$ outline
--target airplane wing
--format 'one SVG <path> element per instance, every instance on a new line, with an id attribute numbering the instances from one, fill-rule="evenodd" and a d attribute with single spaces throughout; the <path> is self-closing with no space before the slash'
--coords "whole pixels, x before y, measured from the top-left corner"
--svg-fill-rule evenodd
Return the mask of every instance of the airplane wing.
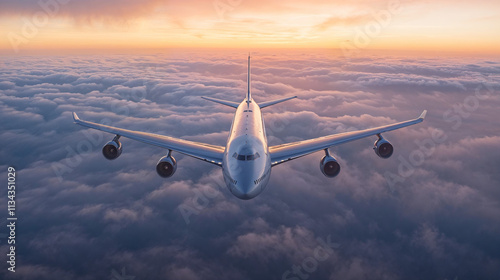
<path id="1" fill-rule="evenodd" d="M 279 164 L 307 155 L 311 153 L 325 149 L 334 146 L 355 140 L 402 128 L 419 123 L 423 121 L 427 112 L 425 109 L 420 116 L 416 119 L 406 121 L 374 128 L 356 131 L 342 133 L 296 142 L 273 146 L 269 147 L 269 151 L 271 156 L 271 162 L 273 166 Z"/>
<path id="2" fill-rule="evenodd" d="M 118 135 L 145 143 L 168 149 L 205 161 L 221 166 L 222 164 L 223 154 L 225 149 L 224 147 L 180 139 L 156 134 L 128 130 L 82 120 L 81 120 L 74 111 L 73 114 L 74 122 L 82 126 L 91 128 Z"/>

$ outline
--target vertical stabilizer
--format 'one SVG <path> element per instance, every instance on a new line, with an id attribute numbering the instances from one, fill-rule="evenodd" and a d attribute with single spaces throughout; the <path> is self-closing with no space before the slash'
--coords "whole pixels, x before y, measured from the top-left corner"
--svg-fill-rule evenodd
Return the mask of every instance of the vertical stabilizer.
<path id="1" fill-rule="evenodd" d="M 250 83 L 251 82 L 250 77 L 250 54 L 249 52 L 248 61 L 248 66 L 247 83 L 247 101 L 250 101 L 251 100 L 251 96 Z"/>

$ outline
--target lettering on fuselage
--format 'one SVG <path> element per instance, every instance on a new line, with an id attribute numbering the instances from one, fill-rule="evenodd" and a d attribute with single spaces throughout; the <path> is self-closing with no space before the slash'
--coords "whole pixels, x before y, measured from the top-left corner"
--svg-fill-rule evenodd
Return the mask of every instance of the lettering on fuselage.
<path id="1" fill-rule="evenodd" d="M 270 174 L 271 168 L 269 168 L 261 177 L 255 180 L 254 179 L 254 184 L 258 184 L 259 183 L 263 180 Z"/>
<path id="2" fill-rule="evenodd" d="M 224 176 L 224 177 L 228 179 L 231 184 L 236 185 L 237 183 L 237 181 L 232 178 L 226 170 L 223 170 Z"/>

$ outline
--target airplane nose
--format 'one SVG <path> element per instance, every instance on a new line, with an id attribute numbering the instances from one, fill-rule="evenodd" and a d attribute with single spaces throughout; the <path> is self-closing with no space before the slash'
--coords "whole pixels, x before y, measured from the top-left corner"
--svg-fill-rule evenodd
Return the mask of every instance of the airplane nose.
<path id="1" fill-rule="evenodd" d="M 242 194 L 246 197 L 248 197 L 248 199 L 253 197 L 252 194 L 255 193 L 256 188 L 254 183 L 252 182 L 245 182 L 241 187 Z"/>
<path id="2" fill-rule="evenodd" d="M 252 182 L 238 182 L 238 183 L 236 187 L 233 192 L 233 194 L 239 198 L 244 200 L 248 200 L 253 198 L 257 196 L 259 192 L 258 191 L 258 187 Z"/>
<path id="3" fill-rule="evenodd" d="M 257 196 L 261 191 L 261 186 L 257 183 L 256 178 L 259 178 L 263 172 L 263 166 L 260 165 L 263 163 L 256 160 L 244 160 L 246 161 L 235 160 L 235 164 L 228 172 L 233 179 L 237 182 L 231 186 L 230 185 L 231 192 L 238 198 L 246 200 L 251 199 Z"/>
<path id="4" fill-rule="evenodd" d="M 244 194 L 240 195 L 237 197 L 243 200 L 249 200 L 255 197 L 256 196 L 254 196 L 247 194 Z"/>

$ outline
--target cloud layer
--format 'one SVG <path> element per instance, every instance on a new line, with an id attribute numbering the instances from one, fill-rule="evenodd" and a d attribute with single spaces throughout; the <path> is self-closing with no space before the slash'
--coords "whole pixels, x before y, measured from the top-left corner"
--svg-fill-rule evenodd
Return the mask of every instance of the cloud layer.
<path id="1" fill-rule="evenodd" d="M 126 128 L 157 133 L 224 146 L 233 115 L 233 109 L 204 101 L 200 95 L 239 101 L 244 97 L 246 76 L 245 53 L 192 52 L 153 55 L 58 56 L 4 58 L 0 78 L 0 169 L 15 166 L 18 171 L 18 255 L 20 260 L 15 279 L 106 279 L 123 268 L 137 279 L 281 279 L 285 272 L 311 261 L 321 240 L 330 239 L 338 245 L 307 274 L 313 279 L 496 279 L 500 274 L 500 193 L 499 189 L 500 141 L 498 122 L 500 62 L 487 60 L 366 57 L 347 58 L 319 52 L 274 54 L 269 52 L 254 53 L 252 73 L 254 97 L 258 102 L 295 94 L 300 98 L 263 110 L 270 145 L 374 126 L 416 117 L 424 108 L 430 111 L 424 124 L 385 134 L 395 147 L 395 154 L 388 161 L 377 158 L 371 147 L 375 139 L 364 139 L 331 149 L 343 167 L 340 175 L 333 179 L 324 178 L 319 169 L 320 152 L 273 168 L 268 190 L 249 202 L 238 200 L 223 186 L 220 168 L 174 153 L 178 161 L 177 173 L 166 181 L 155 173 L 155 164 L 167 151 L 123 138 L 124 152 L 116 161 L 106 161 L 99 150 L 113 135 L 87 130 L 72 124 L 71 112 L 76 110 L 82 118 Z M 181 209 L 192 211 L 187 225 Z M 2 253 L 6 251 L 5 239 L 1 242 Z M 6 197 L 0 197 L 0 205 L 6 205 Z M 13 277 L 3 270 L 3 278 Z"/>

